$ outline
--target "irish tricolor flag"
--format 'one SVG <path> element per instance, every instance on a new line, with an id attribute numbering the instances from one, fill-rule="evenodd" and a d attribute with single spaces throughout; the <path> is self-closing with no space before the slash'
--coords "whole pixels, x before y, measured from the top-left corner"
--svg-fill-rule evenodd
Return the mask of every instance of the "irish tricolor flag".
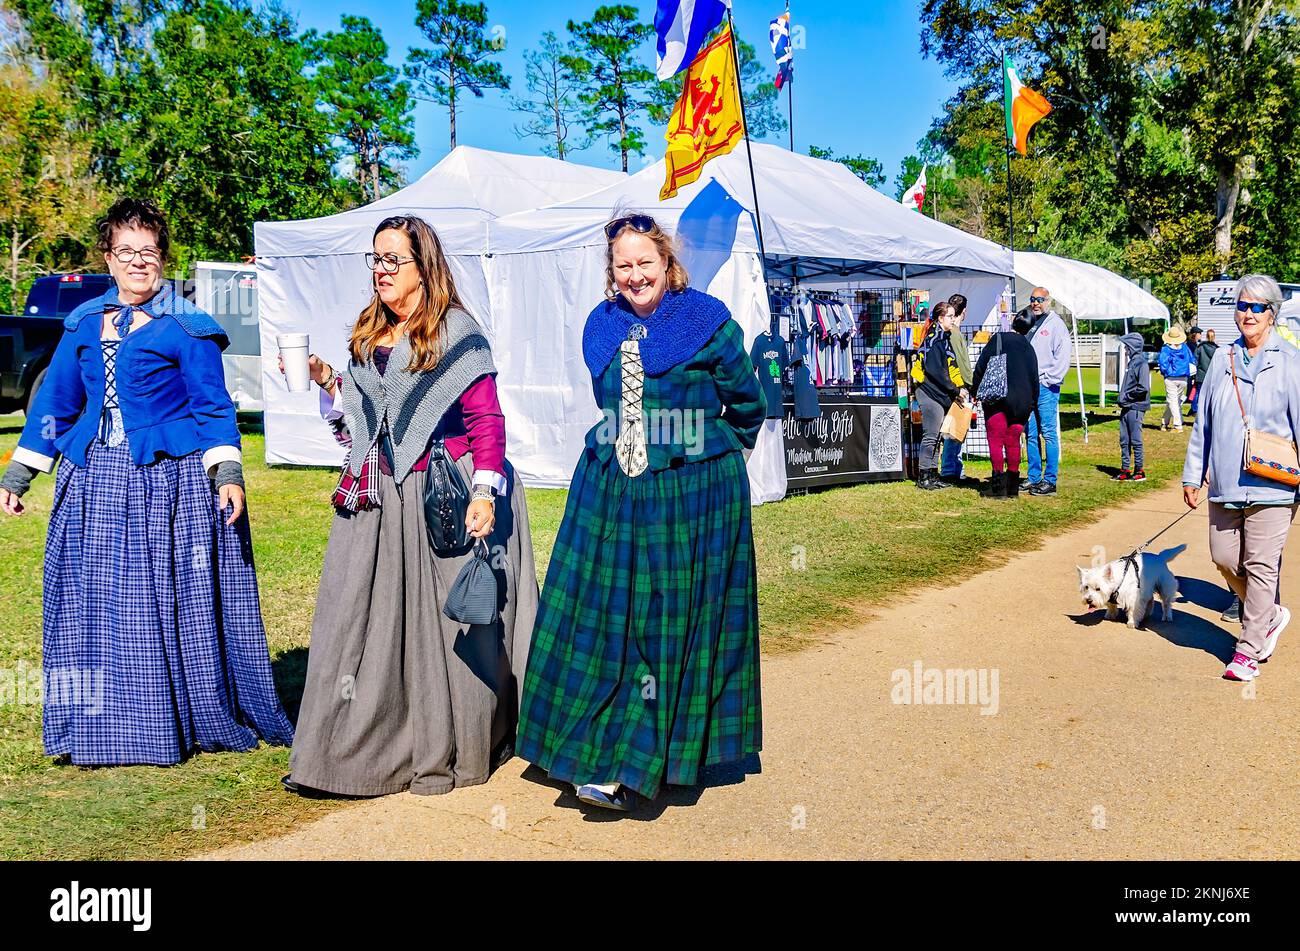
<path id="1" fill-rule="evenodd" d="M 1052 108 L 1049 102 L 1040 94 L 1024 85 L 1009 58 L 1004 56 L 1006 126 L 1008 138 L 1023 157 L 1027 151 L 1027 141 L 1030 130 L 1036 123 L 1048 115 Z"/>

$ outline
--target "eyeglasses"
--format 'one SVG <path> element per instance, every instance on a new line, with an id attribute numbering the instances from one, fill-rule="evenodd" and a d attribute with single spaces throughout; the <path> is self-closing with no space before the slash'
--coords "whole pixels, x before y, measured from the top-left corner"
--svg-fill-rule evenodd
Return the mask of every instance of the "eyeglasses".
<path id="1" fill-rule="evenodd" d="M 1236 309 L 1240 314 L 1249 311 L 1257 315 L 1262 314 L 1272 309 L 1272 305 L 1268 303 L 1250 302 L 1239 300 L 1236 305 Z"/>
<path id="2" fill-rule="evenodd" d="M 414 262 L 415 258 L 411 257 L 399 257 L 393 253 L 378 255 L 374 253 L 365 253 L 365 264 L 371 271 L 380 271 L 384 273 L 396 273 L 402 264 Z"/>
<path id="3" fill-rule="evenodd" d="M 1047 297 L 1039 296 L 1030 296 L 1030 303 L 1045 303 L 1048 299 Z"/>
<path id="4" fill-rule="evenodd" d="M 612 241 L 626 225 L 641 233 L 648 233 L 655 227 L 655 220 L 648 215 L 636 214 L 626 216 L 613 220 L 607 225 L 605 230 L 608 240 Z"/>
<path id="5" fill-rule="evenodd" d="M 146 265 L 161 265 L 162 253 L 160 249 L 150 247 L 141 249 L 136 249 L 126 246 L 122 246 L 111 250 L 112 256 L 120 263 L 124 265 L 131 265 L 138 256 Z"/>

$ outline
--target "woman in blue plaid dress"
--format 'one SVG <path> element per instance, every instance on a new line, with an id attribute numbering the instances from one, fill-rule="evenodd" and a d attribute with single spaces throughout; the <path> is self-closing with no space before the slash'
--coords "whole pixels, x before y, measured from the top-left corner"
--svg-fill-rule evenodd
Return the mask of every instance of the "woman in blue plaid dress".
<path id="1" fill-rule="evenodd" d="M 517 744 L 518 754 L 573 786 L 581 802 L 627 812 L 638 795 L 652 800 L 664 785 L 695 785 L 701 766 L 737 762 L 761 749 L 758 616 L 749 486 L 743 452 L 752 449 L 765 416 L 765 403 L 740 328 L 721 301 L 690 288 L 669 238 L 649 216 L 632 214 L 607 225 L 607 299 L 590 314 L 584 332 L 584 355 L 604 419 L 591 429 L 572 481 L 562 524 L 550 559 L 525 677 Z"/>
<path id="2" fill-rule="evenodd" d="M 259 603 L 242 479 L 240 440 L 220 358 L 227 337 L 214 319 L 176 296 L 161 276 L 169 242 L 166 220 L 151 202 L 122 198 L 99 223 L 99 245 L 117 286 L 72 311 L 0 488 L 0 507 L 9 515 L 23 514 L 21 499 L 37 472 L 50 472 L 61 454 L 47 536 L 43 596 L 43 743 L 45 753 L 77 765 L 176 764 L 194 751 L 244 751 L 266 742 L 288 746 L 294 735 L 275 691 Z"/>

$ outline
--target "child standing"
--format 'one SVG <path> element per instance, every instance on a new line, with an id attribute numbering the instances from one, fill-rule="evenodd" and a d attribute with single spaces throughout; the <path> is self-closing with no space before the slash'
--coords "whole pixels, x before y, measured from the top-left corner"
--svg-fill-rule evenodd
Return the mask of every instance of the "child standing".
<path id="1" fill-rule="evenodd" d="M 1130 333 L 1120 337 L 1121 343 L 1125 348 L 1127 364 L 1119 392 L 1121 464 L 1121 470 L 1114 479 L 1121 481 L 1145 481 L 1142 425 L 1145 412 L 1150 408 L 1150 369 L 1143 351 L 1143 338 L 1138 333 Z M 1132 463 L 1130 470 L 1130 454 Z"/>

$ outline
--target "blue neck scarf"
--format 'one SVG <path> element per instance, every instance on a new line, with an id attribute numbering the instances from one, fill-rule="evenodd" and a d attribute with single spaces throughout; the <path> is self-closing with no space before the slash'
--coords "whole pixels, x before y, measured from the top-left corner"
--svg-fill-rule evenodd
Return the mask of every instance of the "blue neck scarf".
<path id="1" fill-rule="evenodd" d="M 120 308 L 117 315 L 112 320 L 120 338 L 125 338 L 130 330 L 136 312 L 140 311 L 155 319 L 174 311 L 175 291 L 171 281 L 164 281 L 160 289 L 147 301 L 137 304 L 125 304 L 121 302 L 116 284 L 104 299 L 104 310 L 115 306 Z"/>
<path id="2" fill-rule="evenodd" d="M 593 377 L 599 377 L 638 324 L 645 329 L 639 345 L 644 371 L 651 376 L 659 376 L 698 353 L 731 315 L 722 301 L 696 290 L 688 288 L 679 292 L 667 291 L 656 311 L 644 318 L 638 317 L 621 295 L 610 301 L 604 301 L 591 312 L 584 327 L 583 344 L 584 360 Z"/>

